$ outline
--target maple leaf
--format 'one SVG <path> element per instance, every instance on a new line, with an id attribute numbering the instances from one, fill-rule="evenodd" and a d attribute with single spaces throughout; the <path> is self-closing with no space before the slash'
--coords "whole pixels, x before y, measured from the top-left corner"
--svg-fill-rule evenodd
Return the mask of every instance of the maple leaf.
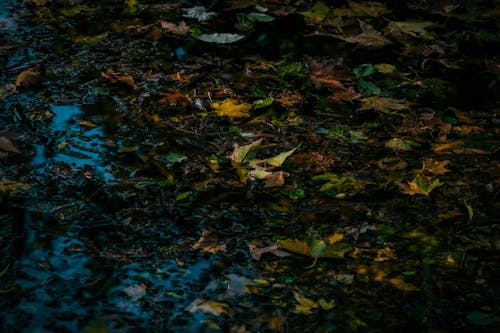
<path id="1" fill-rule="evenodd" d="M 434 23 L 425 21 L 409 21 L 399 22 L 393 21 L 388 24 L 384 29 L 385 34 L 390 34 L 396 38 L 403 38 L 409 36 L 417 38 L 428 39 L 433 39 L 433 36 L 425 29 L 434 25 Z"/>
<path id="2" fill-rule="evenodd" d="M 179 23 L 179 25 L 165 21 L 161 20 L 160 23 L 161 27 L 168 30 L 174 34 L 181 36 L 187 36 L 188 30 L 189 32 L 189 27 L 184 20 Z"/>
<path id="3" fill-rule="evenodd" d="M 355 36 L 350 36 L 346 37 L 339 35 L 333 35 L 333 37 L 343 40 L 348 43 L 358 44 L 362 46 L 368 47 L 372 47 L 377 48 L 382 47 L 391 43 L 387 38 L 383 37 L 381 33 L 373 28 L 373 26 L 366 23 L 360 20 L 358 20 L 360 27 L 362 31 L 361 33 Z"/>
<path id="4" fill-rule="evenodd" d="M 423 161 L 422 170 L 421 168 L 421 173 L 426 172 L 426 171 L 431 173 L 435 175 L 442 175 L 451 171 L 448 169 L 446 169 L 446 164 L 447 166 L 450 162 L 449 160 L 441 161 L 436 161 L 431 158 L 427 160 Z"/>
<path id="5" fill-rule="evenodd" d="M 402 193 L 413 196 L 413 195 L 418 194 L 429 196 L 430 192 L 436 188 L 443 185 L 438 178 L 431 183 L 427 183 L 421 175 L 417 174 L 415 178 L 410 182 L 408 184 L 404 184 L 398 181 L 394 182 L 402 189 Z"/>
<path id="6" fill-rule="evenodd" d="M 216 114 L 219 116 L 226 116 L 234 118 L 249 117 L 251 112 L 249 112 L 252 107 L 252 105 L 248 103 L 241 103 L 240 105 L 236 99 L 230 98 L 219 104 L 220 103 L 211 103 L 212 108 L 216 110 Z"/>

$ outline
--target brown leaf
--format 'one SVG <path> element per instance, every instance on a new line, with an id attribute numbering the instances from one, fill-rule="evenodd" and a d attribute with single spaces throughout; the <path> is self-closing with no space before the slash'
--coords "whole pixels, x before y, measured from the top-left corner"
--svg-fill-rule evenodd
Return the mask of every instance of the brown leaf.
<path id="1" fill-rule="evenodd" d="M 340 81 L 351 81 L 354 77 L 353 73 L 352 73 L 345 68 L 341 59 L 323 59 L 321 60 L 314 60 L 310 61 L 309 66 L 311 73 L 310 77 L 313 82 L 317 85 L 322 85 L 334 89 L 344 89 L 344 84 Z"/>
<path id="2" fill-rule="evenodd" d="M 193 250 L 198 250 L 201 252 L 206 252 L 214 254 L 220 251 L 226 251 L 227 246 L 224 244 L 220 244 L 218 237 L 215 231 L 210 229 L 204 229 L 200 238 L 192 247 Z"/>
<path id="3" fill-rule="evenodd" d="M 347 90 L 339 91 L 335 92 L 333 96 L 331 96 L 331 99 L 336 102 L 339 101 L 343 101 L 350 102 L 359 98 L 363 95 L 357 92 L 351 87 L 350 86 Z"/>
<path id="4" fill-rule="evenodd" d="M 15 84 L 16 88 L 20 87 L 25 89 L 38 85 L 41 81 L 41 76 L 39 70 L 28 69 L 23 71 L 17 76 Z"/>
<path id="5" fill-rule="evenodd" d="M 448 169 L 446 169 L 446 164 L 447 166 L 450 162 L 449 160 L 441 161 L 436 161 L 431 158 L 424 161 L 423 160 L 423 165 L 421 171 L 422 172 L 429 172 L 435 175 L 442 175 L 451 171 Z"/>
<path id="6" fill-rule="evenodd" d="M 283 251 L 279 250 L 277 243 L 269 240 L 261 241 L 263 240 L 252 240 L 248 245 L 249 251 L 252 258 L 256 260 L 260 260 L 261 256 L 266 253 L 270 253 L 280 257 L 290 256 L 290 253 Z"/>
<path id="7" fill-rule="evenodd" d="M 388 39 L 383 36 L 380 32 L 376 30 L 370 25 L 360 20 L 358 20 L 360 27 L 362 31 L 361 33 L 355 36 L 350 36 L 346 37 L 338 35 L 333 36 L 340 39 L 348 43 L 352 43 L 367 47 L 372 47 L 377 48 L 382 47 L 391 43 Z"/>
<path id="8" fill-rule="evenodd" d="M 173 23 L 167 22 L 162 20 L 160 23 L 161 27 L 168 30 L 174 34 L 181 36 L 187 36 L 188 30 L 189 32 L 189 27 L 183 19 L 179 24 L 180 25 L 176 25 Z"/>
<path id="9" fill-rule="evenodd" d="M 107 73 L 102 72 L 100 73 L 101 77 L 110 81 L 111 83 L 116 84 L 122 84 L 129 87 L 133 88 L 135 90 L 138 88 L 134 81 L 133 77 L 129 75 L 120 75 L 108 69 Z"/>
<path id="10" fill-rule="evenodd" d="M 178 104 L 181 106 L 186 106 L 188 101 L 188 95 L 178 90 L 173 90 L 175 91 L 168 91 L 164 93 L 161 93 L 162 96 L 165 96 L 158 101 L 158 102 L 162 104 Z"/>
<path id="11" fill-rule="evenodd" d="M 14 145 L 10 139 L 4 137 L 0 137 L 0 149 L 7 152 L 17 153 L 21 153 Z"/>

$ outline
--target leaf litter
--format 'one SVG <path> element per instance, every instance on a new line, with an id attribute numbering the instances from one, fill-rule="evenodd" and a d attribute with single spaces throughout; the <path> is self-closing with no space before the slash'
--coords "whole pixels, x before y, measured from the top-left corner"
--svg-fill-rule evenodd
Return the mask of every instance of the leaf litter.
<path id="1" fill-rule="evenodd" d="M 496 15 L 489 1 L 459 3 L 347 1 L 325 2 L 228 1 L 202 6 L 195 2 L 111 1 L 89 4 L 36 1 L 8 1 L 0 5 L 0 52 L 2 56 L 0 86 L 0 208 L 2 261 L 1 285 L 2 327 L 4 331 L 89 331 L 97 326 L 106 330 L 191 331 L 281 331 L 419 330 L 453 331 L 493 328 L 498 322 L 498 224 L 498 104 Z M 82 111 L 77 113 L 51 112 L 65 105 Z"/>

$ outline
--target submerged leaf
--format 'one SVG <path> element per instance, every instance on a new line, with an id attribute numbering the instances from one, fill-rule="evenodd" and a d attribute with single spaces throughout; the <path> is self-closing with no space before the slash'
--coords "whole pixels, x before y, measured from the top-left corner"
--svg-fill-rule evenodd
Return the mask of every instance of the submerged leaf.
<path id="1" fill-rule="evenodd" d="M 345 42 L 350 43 L 358 44 L 362 46 L 369 47 L 373 47 L 377 48 L 382 47 L 391 43 L 388 39 L 383 36 L 380 32 L 376 30 L 370 25 L 360 20 L 358 20 L 360 27 L 362 31 L 361 33 L 355 36 L 350 36 L 346 37 L 339 35 L 333 36 L 335 37 L 345 41 Z"/>
<path id="2" fill-rule="evenodd" d="M 297 313 L 301 314 L 308 315 L 312 314 L 312 310 L 316 308 L 318 308 L 318 304 L 312 300 L 302 295 L 295 291 L 293 291 L 294 297 L 298 304 L 296 304 L 295 311 Z"/>
<path id="3" fill-rule="evenodd" d="M 399 100 L 391 98 L 386 97 L 372 96 L 374 97 L 369 97 L 361 99 L 363 103 L 359 110 L 368 110 L 373 109 L 381 112 L 390 114 L 395 112 L 393 111 L 400 111 L 409 108 L 410 103 L 404 100 Z"/>
<path id="4" fill-rule="evenodd" d="M 432 35 L 425 29 L 434 25 L 434 23 L 425 21 L 410 21 L 406 22 L 391 22 L 384 28 L 384 32 L 392 35 L 396 38 L 400 38 L 408 36 L 415 37 L 415 38 L 432 39 Z"/>
<path id="5" fill-rule="evenodd" d="M 200 312 L 217 316 L 223 314 L 227 315 L 231 315 L 233 312 L 228 304 L 220 302 L 209 300 L 199 299 L 195 299 L 191 304 L 187 306 L 184 310 L 190 312 Z"/>
<path id="6" fill-rule="evenodd" d="M 424 161 L 421 170 L 422 173 L 427 172 L 431 173 L 435 175 L 441 175 L 445 174 L 451 171 L 445 167 L 451 162 L 449 160 L 441 161 L 436 161 L 431 158 Z"/>
<path id="7" fill-rule="evenodd" d="M 215 231 L 208 229 L 204 229 L 200 238 L 192 247 L 193 250 L 198 250 L 201 252 L 205 252 L 209 253 L 214 254 L 220 251 L 226 251 L 227 246 L 224 244 L 220 244 L 218 237 Z"/>
<path id="8" fill-rule="evenodd" d="M 384 14 L 388 14 L 392 11 L 382 4 L 378 2 L 374 2 L 368 1 L 362 2 L 348 1 L 349 6 L 351 10 L 350 16 L 359 16 L 378 17 Z"/>
<path id="9" fill-rule="evenodd" d="M 24 183 L 9 180 L 8 178 L 4 177 L 0 180 L 0 191 L 5 192 L 10 192 L 15 191 L 21 189 L 28 189 L 32 187 L 32 185 Z"/>
<path id="10" fill-rule="evenodd" d="M 214 33 L 210 34 L 203 34 L 196 37 L 196 38 L 205 42 L 213 43 L 226 44 L 233 43 L 238 41 L 244 38 L 244 37 L 245 36 L 236 34 L 230 33 Z"/>

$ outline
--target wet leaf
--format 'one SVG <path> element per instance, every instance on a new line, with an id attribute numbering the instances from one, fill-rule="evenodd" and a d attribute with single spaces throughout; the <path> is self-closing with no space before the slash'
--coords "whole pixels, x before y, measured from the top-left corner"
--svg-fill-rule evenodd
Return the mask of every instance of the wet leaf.
<path id="1" fill-rule="evenodd" d="M 92 36 L 77 36 L 73 37 L 73 41 L 76 43 L 94 44 L 106 40 L 108 37 L 108 32 L 104 32 L 104 33 L 98 35 Z"/>
<path id="2" fill-rule="evenodd" d="M 385 63 L 380 63 L 382 64 L 377 64 L 374 66 L 377 71 L 384 74 L 388 74 L 392 73 L 396 71 L 396 67 L 394 65 Z"/>
<path id="3" fill-rule="evenodd" d="M 345 176 L 340 176 L 336 174 L 332 173 L 326 173 L 326 174 L 314 176 L 312 179 L 315 181 L 322 181 L 327 182 L 321 186 L 320 191 L 324 193 L 329 196 L 341 199 L 347 196 L 354 195 L 360 190 L 364 188 L 365 183 L 353 177 Z"/>
<path id="4" fill-rule="evenodd" d="M 387 45 L 391 43 L 387 38 L 383 37 L 381 33 L 373 28 L 374 27 L 360 20 L 358 20 L 360 27 L 362 31 L 361 33 L 355 36 L 351 36 L 345 37 L 340 35 L 336 35 L 335 37 L 344 41 L 348 43 L 352 43 L 362 45 L 360 46 L 379 48 Z"/>
<path id="5" fill-rule="evenodd" d="M 124 293 L 133 301 L 137 301 L 145 296 L 147 287 L 145 284 L 136 284 L 138 285 L 129 286 L 124 289 Z"/>
<path id="6" fill-rule="evenodd" d="M 416 38 L 420 38 L 429 40 L 433 38 L 432 34 L 428 31 L 426 29 L 435 25 L 434 23 L 426 21 L 408 21 L 404 22 L 390 22 L 384 29 L 385 34 L 390 34 L 396 38 L 403 38 L 409 36 Z"/>
<path id="7" fill-rule="evenodd" d="M 186 23 L 185 21 L 181 21 L 178 26 L 176 24 L 161 20 L 160 24 L 162 28 L 166 29 L 176 35 L 183 36 L 183 37 L 187 36 L 187 35 L 189 31 L 189 27 Z"/>
<path id="8" fill-rule="evenodd" d="M 250 21 L 255 22 L 272 22 L 274 19 L 274 17 L 264 13 L 260 13 L 255 12 L 251 13 L 246 16 Z"/>
<path id="9" fill-rule="evenodd" d="M 334 244 L 330 244 L 329 242 L 322 239 L 312 238 L 307 241 L 303 241 L 295 239 L 282 240 L 278 240 L 277 243 L 279 247 L 294 253 L 306 256 L 317 259 L 320 258 L 343 258 L 346 253 L 351 251 L 352 247 L 348 244 L 338 242 Z"/>
<path id="10" fill-rule="evenodd" d="M 105 73 L 106 72 L 101 72 L 100 74 L 102 78 L 109 80 L 111 83 L 116 84 L 122 84 L 131 88 L 135 90 L 136 89 L 138 88 L 132 76 L 128 75 L 120 75 L 110 70 L 109 70 Z"/>
<path id="11" fill-rule="evenodd" d="M 440 161 L 436 161 L 432 159 L 428 159 L 424 161 L 423 162 L 421 172 L 427 172 L 431 173 L 435 175 L 443 175 L 451 171 L 445 167 L 451 162 L 448 160 Z"/>
<path id="12" fill-rule="evenodd" d="M 224 252 L 227 248 L 226 244 L 220 244 L 218 237 L 215 231 L 210 229 L 204 229 L 200 238 L 192 247 L 193 250 L 198 250 L 201 252 L 205 252 L 209 253 L 214 254 L 220 251 Z"/>
<path id="13" fill-rule="evenodd" d="M 411 146 L 408 144 L 407 140 L 404 140 L 400 138 L 393 138 L 385 142 L 384 146 L 389 149 L 393 150 L 397 152 L 401 152 L 408 151 L 412 150 Z"/>
<path id="14" fill-rule="evenodd" d="M 295 148 L 290 150 L 279 154 L 273 157 L 263 160 L 259 160 L 259 164 L 263 163 L 268 164 L 274 167 L 280 167 L 290 155 L 291 155 L 299 148 L 297 147 Z"/>
<path id="15" fill-rule="evenodd" d="M 241 164 L 249 161 L 255 159 L 256 154 L 257 152 L 261 147 L 261 146 L 263 139 L 260 139 L 255 141 L 250 144 L 242 146 L 241 147 L 237 144 L 234 145 L 234 149 L 233 152 L 229 158 L 234 162 Z"/>
<path id="16" fill-rule="evenodd" d="M 374 17 L 378 17 L 384 14 L 388 14 L 392 11 L 382 4 L 378 2 L 365 1 L 363 2 L 348 1 L 349 6 L 351 9 L 350 16 L 360 17 L 363 16 Z"/>
<path id="17" fill-rule="evenodd" d="M 292 199 L 295 200 L 301 199 L 305 197 L 305 193 L 304 190 L 300 189 L 296 189 L 292 191 L 287 195 Z"/>
<path id="18" fill-rule="evenodd" d="M 244 38 L 244 37 L 245 36 L 232 33 L 214 33 L 210 34 L 203 34 L 196 37 L 196 38 L 205 42 L 213 43 L 224 44 L 234 43 Z"/>
<path id="19" fill-rule="evenodd" d="M 398 158 L 387 157 L 382 159 L 377 162 L 377 166 L 382 170 L 388 171 L 392 171 L 401 170 L 407 167 L 407 162 Z"/>
<path id="20" fill-rule="evenodd" d="M 391 114 L 396 112 L 393 111 L 399 111 L 404 110 L 409 108 L 410 103 L 403 100 L 399 100 L 391 98 L 386 97 L 372 96 L 374 97 L 369 97 L 361 99 L 363 103 L 359 110 L 368 110 L 373 109 L 381 112 Z"/>
<path id="21" fill-rule="evenodd" d="M 213 300 L 196 299 L 189 305 L 185 309 L 185 311 L 192 312 L 200 312 L 213 315 L 215 316 L 219 316 L 223 314 L 226 315 L 230 315 L 234 312 L 230 308 L 228 304 L 222 302 L 212 301 Z"/>
<path id="22" fill-rule="evenodd" d="M 185 155 L 177 153 L 169 153 L 165 158 L 168 163 L 179 163 L 187 159 L 188 157 Z"/>
<path id="23" fill-rule="evenodd" d="M 472 220 L 474 216 L 474 211 L 472 205 L 471 205 L 464 200 L 464 204 L 466 207 L 468 215 L 468 219 L 467 223 L 470 223 Z"/>
<path id="24" fill-rule="evenodd" d="M 253 104 L 254 109 L 259 109 L 267 107 L 273 104 L 274 100 L 272 97 L 267 97 L 269 98 L 261 99 L 260 99 L 254 102 Z"/>
<path id="25" fill-rule="evenodd" d="M 21 153 L 14 145 L 10 139 L 4 137 L 0 137 L 0 150 L 2 150 L 6 152 L 19 153 Z"/>
<path id="26" fill-rule="evenodd" d="M 312 310 L 318 308 L 318 304 L 312 300 L 299 293 L 295 291 L 293 291 L 294 297 L 298 304 L 296 304 L 295 308 L 295 312 L 301 314 L 305 315 L 309 315 L 312 314 Z"/>
<path id="27" fill-rule="evenodd" d="M 183 10 L 187 13 L 182 16 L 189 18 L 193 18 L 196 19 L 201 22 L 210 20 L 216 17 L 217 13 L 213 12 L 209 12 L 204 6 L 196 6 L 191 8 L 185 9 Z"/>
<path id="28" fill-rule="evenodd" d="M 260 240 L 252 240 L 248 245 L 249 251 L 252 258 L 256 260 L 260 260 L 261 256 L 266 253 L 270 253 L 279 257 L 283 257 L 290 256 L 290 253 L 283 251 L 279 250 L 278 244 L 272 241 L 268 240 L 264 241 Z"/>
<path id="29" fill-rule="evenodd" d="M 429 196 L 430 192 L 436 188 L 443 185 L 438 178 L 431 183 L 426 182 L 423 177 L 419 174 L 418 174 L 409 184 L 404 184 L 398 181 L 395 182 L 401 189 L 404 194 L 411 195 L 419 194 Z"/>
<path id="30" fill-rule="evenodd" d="M 419 291 L 420 289 L 412 284 L 405 281 L 401 278 L 398 277 L 394 278 L 388 279 L 388 282 L 394 287 L 402 291 L 407 292 L 415 291 Z"/>
<path id="31" fill-rule="evenodd" d="M 234 118 L 248 117 L 250 116 L 250 112 L 252 105 L 248 103 L 243 103 L 239 104 L 237 100 L 230 98 L 221 103 L 211 103 L 212 108 L 216 110 L 216 114 L 219 116 L 226 116 Z"/>
<path id="32" fill-rule="evenodd" d="M 37 85 L 40 84 L 41 80 L 41 75 L 39 71 L 37 70 L 32 69 L 28 69 L 23 71 L 17 76 L 15 83 L 15 87 L 18 88 L 22 88 L 27 89 Z"/>
<path id="33" fill-rule="evenodd" d="M 22 189 L 28 189 L 32 187 L 32 185 L 24 183 L 9 180 L 8 178 L 4 177 L 0 180 L 0 191 L 5 192 L 13 192 Z"/>

